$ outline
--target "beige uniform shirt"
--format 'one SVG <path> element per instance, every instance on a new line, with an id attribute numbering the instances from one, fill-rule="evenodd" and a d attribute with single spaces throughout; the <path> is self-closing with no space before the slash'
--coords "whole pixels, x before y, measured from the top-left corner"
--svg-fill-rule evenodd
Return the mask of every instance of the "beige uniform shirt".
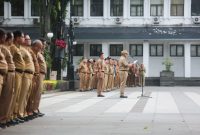
<path id="1" fill-rule="evenodd" d="M 15 66 L 13 60 L 13 56 L 12 56 L 10 51 L 9 48 L 3 45 L 0 45 L 1 47 L 1 52 L 4 54 L 6 62 L 7 62 L 8 66 L 8 70 L 10 71 L 14 71 L 15 70 Z"/>
<path id="2" fill-rule="evenodd" d="M 22 57 L 22 55 L 19 48 L 21 47 L 17 48 L 19 47 L 16 47 L 14 44 L 10 46 L 10 51 L 13 57 L 13 60 L 15 64 L 16 69 L 24 70 L 25 66 L 25 63 Z"/>
<path id="3" fill-rule="evenodd" d="M 22 55 L 22 57 L 25 63 L 25 67 L 24 70 L 26 71 L 35 72 L 35 67 L 34 66 L 33 59 L 30 53 L 26 48 L 22 47 L 20 47 L 20 51 Z"/>
<path id="4" fill-rule="evenodd" d="M 38 53 L 38 61 L 40 69 L 40 73 L 45 74 L 47 73 L 47 65 L 44 57 L 42 53 Z"/>
<path id="5" fill-rule="evenodd" d="M 121 56 L 119 60 L 119 70 L 122 71 L 128 71 L 129 69 L 128 63 L 126 58 L 123 56 Z"/>
<path id="6" fill-rule="evenodd" d="M 6 74 L 8 69 L 8 67 L 7 63 L 5 59 L 5 57 L 2 52 L 2 48 L 0 48 L 0 70 L 1 74 Z"/>
<path id="7" fill-rule="evenodd" d="M 79 66 L 79 73 L 86 73 L 87 71 L 87 65 L 82 62 L 81 62 Z"/>

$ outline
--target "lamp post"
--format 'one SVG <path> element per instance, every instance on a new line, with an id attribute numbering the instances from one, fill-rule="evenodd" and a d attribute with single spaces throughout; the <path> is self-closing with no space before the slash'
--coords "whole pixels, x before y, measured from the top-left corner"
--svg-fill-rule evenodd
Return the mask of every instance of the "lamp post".
<path id="1" fill-rule="evenodd" d="M 48 32 L 50 33 L 47 33 L 47 36 L 49 40 L 50 41 L 47 49 L 49 49 L 47 51 L 48 55 L 49 55 L 51 48 L 51 40 L 54 35 L 52 32 Z M 47 79 L 50 79 L 50 67 L 48 67 L 47 70 Z"/>
<path id="2" fill-rule="evenodd" d="M 73 45 L 75 37 L 74 36 L 74 29 L 72 19 L 72 2 L 75 2 L 72 0 L 68 1 L 70 2 L 70 21 L 68 31 L 68 60 L 67 75 L 67 79 L 69 82 L 69 88 L 70 90 L 74 90 L 75 89 L 74 86 L 74 72 L 73 57 Z"/>

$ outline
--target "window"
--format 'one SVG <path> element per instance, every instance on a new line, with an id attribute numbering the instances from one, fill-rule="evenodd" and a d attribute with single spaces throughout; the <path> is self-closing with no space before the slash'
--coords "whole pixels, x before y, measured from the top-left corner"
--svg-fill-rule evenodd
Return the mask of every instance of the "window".
<path id="1" fill-rule="evenodd" d="M 171 0 L 171 16 L 184 16 L 184 0 Z"/>
<path id="2" fill-rule="evenodd" d="M 31 3 L 31 16 L 39 16 L 39 9 L 40 5 L 39 4 L 39 0 L 32 0 Z M 36 8 L 37 7 L 39 8 Z"/>
<path id="3" fill-rule="evenodd" d="M 151 16 L 163 16 L 164 6 L 164 0 L 151 0 Z"/>
<path id="4" fill-rule="evenodd" d="M 170 45 L 170 56 L 172 56 L 177 57 L 178 55 L 178 57 L 183 56 L 184 56 L 184 46 L 182 45 Z"/>
<path id="5" fill-rule="evenodd" d="M 145 0 L 131 0 L 130 3 L 130 16 L 143 16 L 143 13 L 144 9 L 143 11 L 144 5 L 143 7 L 144 1 Z"/>
<path id="6" fill-rule="evenodd" d="M 163 45 L 161 44 L 154 44 L 150 45 L 150 56 L 163 56 Z"/>
<path id="7" fill-rule="evenodd" d="M 91 0 L 91 7 L 90 12 L 91 16 L 103 16 L 103 0 Z"/>
<path id="8" fill-rule="evenodd" d="M 100 44 L 91 44 L 90 47 L 90 56 L 99 56 L 100 52 L 102 52 L 102 45 Z"/>
<path id="9" fill-rule="evenodd" d="M 113 44 L 111 45 L 110 46 L 110 56 L 120 56 L 121 54 L 122 49 L 123 51 L 123 45 L 121 44 Z"/>
<path id="10" fill-rule="evenodd" d="M 82 44 L 76 44 L 78 45 L 73 45 L 73 55 L 76 56 L 83 56 L 84 54 L 84 45 Z"/>
<path id="11" fill-rule="evenodd" d="M 73 0 L 72 7 L 72 16 L 83 16 L 83 0 L 75 0 L 74 2 Z"/>
<path id="12" fill-rule="evenodd" d="M 194 16 L 200 16 L 200 0 L 192 0 L 191 9 L 191 15 Z"/>
<path id="13" fill-rule="evenodd" d="M 0 0 L 0 16 L 4 16 L 4 0 Z"/>
<path id="14" fill-rule="evenodd" d="M 110 9 L 110 13 L 111 11 L 110 15 L 113 16 L 123 16 L 123 0 L 112 0 L 109 2 L 111 2 Z"/>
<path id="15" fill-rule="evenodd" d="M 192 45 L 191 48 L 191 56 L 194 57 L 200 57 L 200 45 Z"/>
<path id="16" fill-rule="evenodd" d="M 133 56 L 143 56 L 143 46 L 144 45 L 140 44 L 135 45 L 137 44 L 131 44 L 130 47 L 129 51 L 130 49 L 130 55 Z"/>
<path id="17" fill-rule="evenodd" d="M 11 3 L 11 15 L 14 16 L 24 16 L 24 0 L 12 0 Z"/>

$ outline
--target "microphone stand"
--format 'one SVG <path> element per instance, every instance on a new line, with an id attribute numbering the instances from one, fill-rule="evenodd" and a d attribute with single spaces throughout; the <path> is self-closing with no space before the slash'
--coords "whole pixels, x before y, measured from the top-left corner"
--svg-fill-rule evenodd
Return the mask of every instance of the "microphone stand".
<path id="1" fill-rule="evenodd" d="M 142 75 L 142 91 L 141 96 L 136 97 L 139 98 L 144 98 L 142 97 L 147 98 L 151 98 L 153 97 L 144 95 L 143 85 L 144 83 L 143 77 L 144 78 Z"/>

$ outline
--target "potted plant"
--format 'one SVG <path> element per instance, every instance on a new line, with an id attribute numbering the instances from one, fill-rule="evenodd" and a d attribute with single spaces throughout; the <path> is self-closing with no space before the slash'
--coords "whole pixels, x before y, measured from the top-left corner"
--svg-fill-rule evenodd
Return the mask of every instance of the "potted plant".
<path id="1" fill-rule="evenodd" d="M 170 58 L 165 58 L 163 62 L 162 61 L 162 65 L 166 66 L 165 67 L 165 71 L 164 69 L 161 73 L 160 71 L 160 86 L 174 86 L 174 73 L 175 72 L 171 71 L 171 66 L 173 66 L 173 63 Z"/>

